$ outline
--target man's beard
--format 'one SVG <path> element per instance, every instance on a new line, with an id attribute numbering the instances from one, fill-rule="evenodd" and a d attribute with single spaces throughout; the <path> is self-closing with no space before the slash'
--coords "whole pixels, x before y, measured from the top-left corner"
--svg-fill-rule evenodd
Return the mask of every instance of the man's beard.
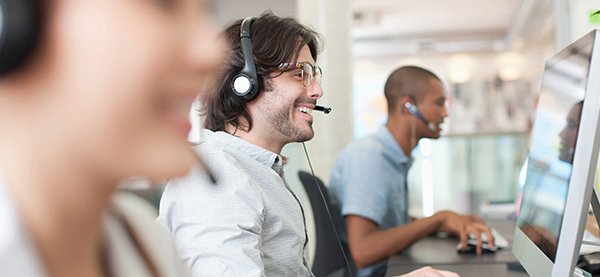
<path id="1" fill-rule="evenodd" d="M 289 138 L 294 142 L 301 142 L 309 140 L 314 136 L 314 132 L 312 129 L 312 122 L 313 121 L 309 122 L 310 127 L 310 131 L 304 130 L 298 126 L 295 125 L 293 120 L 290 118 L 290 114 L 286 110 L 276 111 L 269 115 L 269 119 L 271 119 L 271 123 L 276 130 L 283 135 Z"/>
<path id="2" fill-rule="evenodd" d="M 290 111 L 295 110 L 294 104 L 282 104 L 286 102 L 278 96 L 280 92 L 272 91 L 265 95 L 269 103 L 261 108 L 261 112 L 265 115 L 265 118 L 269 121 L 273 128 L 293 142 L 301 142 L 309 140 L 313 138 L 314 132 L 312 129 L 312 120 L 309 124 L 310 130 L 303 129 L 299 122 L 295 122 L 291 116 Z"/>

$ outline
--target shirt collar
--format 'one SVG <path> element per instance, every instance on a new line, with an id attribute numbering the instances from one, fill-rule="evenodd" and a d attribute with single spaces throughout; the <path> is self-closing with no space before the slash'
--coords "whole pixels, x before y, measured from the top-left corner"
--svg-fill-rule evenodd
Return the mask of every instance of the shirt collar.
<path id="1" fill-rule="evenodd" d="M 412 163 L 412 158 L 407 157 L 407 156 L 402 149 L 398 143 L 395 138 L 386 126 L 384 125 L 375 133 L 375 137 L 381 142 L 386 150 L 384 154 L 393 161 L 398 164 L 408 164 Z"/>
<path id="2" fill-rule="evenodd" d="M 31 239 L 28 231 L 25 227 L 20 216 L 19 211 L 13 199 L 0 167 L 0 225 L 2 230 L 0 232 L 0 276 L 7 272 L 14 273 L 19 276 L 36 276 L 40 277 L 45 276 L 44 269 L 41 260 L 36 251 L 35 245 Z"/>
<path id="3" fill-rule="evenodd" d="M 289 159 L 288 157 L 282 156 L 251 143 L 228 133 L 220 131 L 214 132 L 207 129 L 203 129 L 202 132 L 201 142 L 208 142 L 226 145 L 232 149 L 246 154 L 260 163 L 272 169 L 279 174 L 281 174 L 284 165 L 288 163 Z"/>

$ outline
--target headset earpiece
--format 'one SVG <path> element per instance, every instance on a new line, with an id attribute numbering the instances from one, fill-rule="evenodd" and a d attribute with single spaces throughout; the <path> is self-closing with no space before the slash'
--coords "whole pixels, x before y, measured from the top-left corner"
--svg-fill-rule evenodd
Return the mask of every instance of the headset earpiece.
<path id="1" fill-rule="evenodd" d="M 39 17 L 38 12 L 40 11 L 36 0 L 0 0 L 0 75 L 4 75 L 23 64 L 30 55 L 33 50 L 38 38 L 39 28 Z"/>
<path id="2" fill-rule="evenodd" d="M 254 61 L 250 35 L 250 26 L 257 17 L 247 17 L 242 23 L 240 28 L 241 46 L 244 62 L 244 66 L 233 78 L 231 82 L 231 88 L 233 93 L 233 97 L 237 100 L 244 103 L 254 100 L 260 94 L 260 81 L 258 78 Z"/>
<path id="3" fill-rule="evenodd" d="M 405 102 L 404 108 L 405 106 L 409 113 L 415 116 L 426 124 L 427 128 L 431 130 L 432 132 L 436 132 L 439 128 L 434 124 L 425 119 L 419 111 L 417 107 L 413 104 L 410 102 Z M 412 96 L 410 98 L 414 99 Z"/>

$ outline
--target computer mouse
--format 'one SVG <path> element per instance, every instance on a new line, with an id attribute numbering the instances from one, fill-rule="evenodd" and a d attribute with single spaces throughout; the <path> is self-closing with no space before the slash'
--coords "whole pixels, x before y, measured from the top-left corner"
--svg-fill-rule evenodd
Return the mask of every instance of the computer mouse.
<path id="1" fill-rule="evenodd" d="M 458 243 L 457 248 L 457 252 L 461 254 L 476 254 L 477 240 L 472 239 L 468 239 L 467 241 L 467 245 L 463 251 L 462 248 L 462 243 L 460 242 Z M 485 241 L 482 244 L 482 254 L 487 254 L 494 253 L 498 250 L 498 246 L 492 246 L 488 245 Z"/>
<path id="2" fill-rule="evenodd" d="M 508 247 L 508 241 L 502 236 L 493 228 L 490 228 L 490 231 L 494 239 L 494 245 L 498 247 L 497 251 L 498 250 L 500 250 L 504 249 Z M 487 234 L 485 232 L 481 232 L 480 237 L 483 242 L 487 242 L 488 240 Z M 475 234 L 471 233 L 469 233 L 469 239 L 476 240 L 476 238 Z"/>

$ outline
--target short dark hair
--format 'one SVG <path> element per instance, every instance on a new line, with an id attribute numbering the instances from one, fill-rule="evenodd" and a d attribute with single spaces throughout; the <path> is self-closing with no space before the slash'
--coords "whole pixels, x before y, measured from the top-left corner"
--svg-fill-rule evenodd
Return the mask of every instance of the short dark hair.
<path id="1" fill-rule="evenodd" d="M 411 95 L 415 100 L 413 101 L 418 101 L 422 100 L 424 93 L 431 85 L 430 80 L 434 79 L 435 80 L 441 81 L 435 74 L 423 68 L 415 66 L 404 66 L 395 70 L 388 78 L 384 87 L 384 91 L 388 104 L 388 112 L 394 112 L 397 105 L 397 101 L 403 97 Z"/>
<path id="2" fill-rule="evenodd" d="M 296 19 L 289 17 L 278 17 L 268 10 L 253 22 L 250 29 L 251 41 L 258 78 L 262 91 L 271 91 L 271 74 L 277 70 L 282 63 L 296 62 L 302 48 L 307 45 L 313 58 L 316 62 L 319 51 L 319 43 L 321 39 L 318 33 L 303 25 Z M 235 75 L 243 68 L 244 60 L 241 50 L 240 33 L 240 28 L 243 18 L 228 24 L 222 31 L 223 38 L 230 48 L 217 79 L 217 89 L 204 94 L 201 98 L 202 106 L 201 114 L 205 116 L 204 127 L 213 131 L 226 131 L 229 124 L 236 129 L 247 131 L 252 130 L 252 118 L 247 109 L 247 103 L 240 102 L 233 98 L 233 93 L 230 84 Z"/>

